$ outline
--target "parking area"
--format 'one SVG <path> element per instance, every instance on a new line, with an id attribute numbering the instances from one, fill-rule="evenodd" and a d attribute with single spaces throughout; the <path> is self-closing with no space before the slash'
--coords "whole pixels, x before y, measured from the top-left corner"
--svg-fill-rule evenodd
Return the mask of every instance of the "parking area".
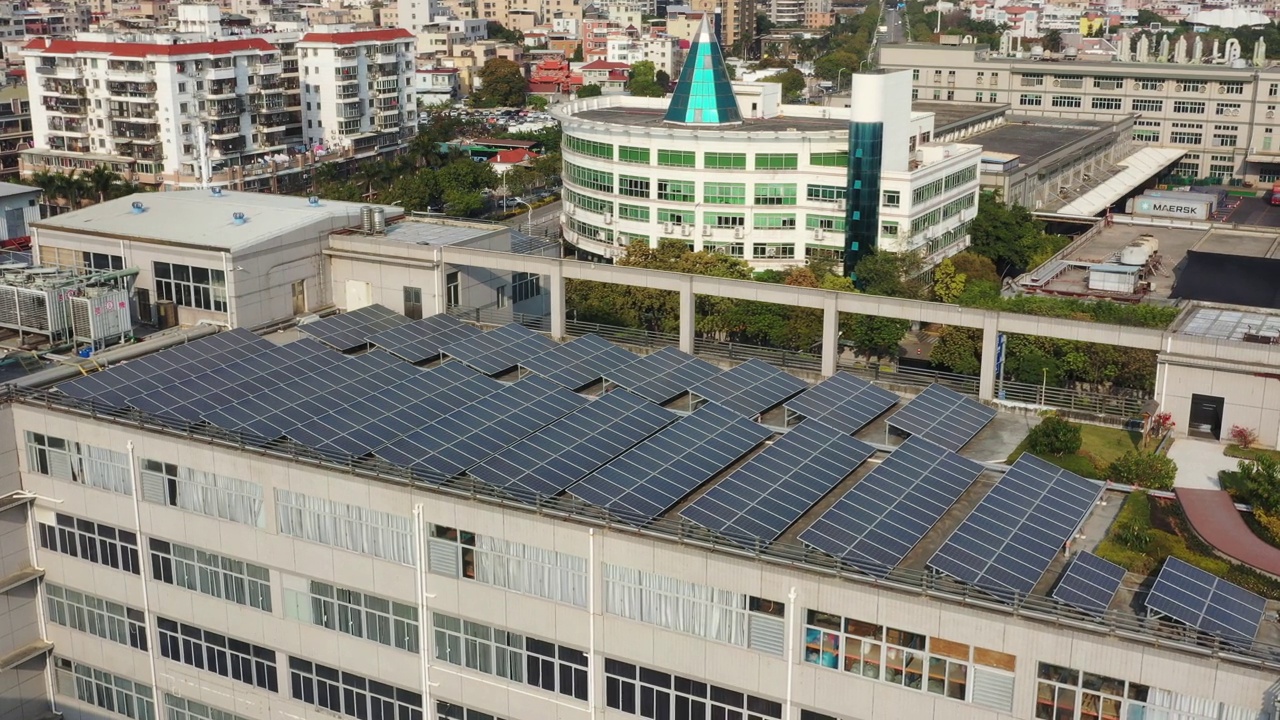
<path id="1" fill-rule="evenodd" d="M 1269 197 L 1242 197 L 1238 206 L 1226 217 L 1225 221 L 1231 223 L 1263 227 L 1280 227 L 1280 206 L 1274 206 L 1270 204 Z"/>

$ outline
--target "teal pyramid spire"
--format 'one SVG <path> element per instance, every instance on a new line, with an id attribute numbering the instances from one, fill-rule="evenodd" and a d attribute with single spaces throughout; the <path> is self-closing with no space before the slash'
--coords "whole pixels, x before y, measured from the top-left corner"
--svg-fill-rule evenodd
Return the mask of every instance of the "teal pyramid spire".
<path id="1" fill-rule="evenodd" d="M 694 125 L 735 124 L 742 120 L 719 45 L 712 33 L 705 13 L 682 69 L 665 117 L 666 122 Z"/>

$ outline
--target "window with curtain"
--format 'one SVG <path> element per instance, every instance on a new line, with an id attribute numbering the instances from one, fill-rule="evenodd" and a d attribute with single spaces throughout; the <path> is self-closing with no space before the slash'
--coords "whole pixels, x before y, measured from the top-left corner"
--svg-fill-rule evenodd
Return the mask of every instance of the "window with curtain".
<path id="1" fill-rule="evenodd" d="M 279 533 L 411 566 L 416 562 L 411 518 L 276 488 L 275 493 Z"/>
<path id="2" fill-rule="evenodd" d="M 265 526 L 265 510 L 262 486 L 252 482 L 145 458 L 141 462 L 140 479 L 143 500 L 165 504 L 208 516 L 261 528 Z"/>

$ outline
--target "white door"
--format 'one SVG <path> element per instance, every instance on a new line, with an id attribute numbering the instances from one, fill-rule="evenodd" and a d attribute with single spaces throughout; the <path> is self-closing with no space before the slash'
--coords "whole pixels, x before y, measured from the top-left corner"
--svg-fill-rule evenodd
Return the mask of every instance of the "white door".
<path id="1" fill-rule="evenodd" d="M 372 290 L 371 283 L 354 280 L 346 280 L 346 302 L 345 311 L 350 312 L 368 306 L 372 304 Z"/>

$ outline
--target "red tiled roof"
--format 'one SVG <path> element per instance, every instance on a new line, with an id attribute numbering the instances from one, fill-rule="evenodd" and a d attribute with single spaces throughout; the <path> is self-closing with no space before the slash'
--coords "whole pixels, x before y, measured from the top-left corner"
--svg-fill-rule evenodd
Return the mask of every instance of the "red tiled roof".
<path id="1" fill-rule="evenodd" d="M 48 54 L 100 53 L 120 57 L 128 57 L 210 55 L 221 55 L 241 51 L 275 51 L 276 47 L 263 38 L 242 38 L 229 40 L 194 43 L 164 44 L 140 43 L 123 43 L 36 38 L 22 48 L 28 51 L 38 51 Z"/>
<path id="2" fill-rule="evenodd" d="M 579 70 L 586 70 L 590 71 L 599 70 L 614 70 L 629 69 L 630 66 L 624 63 L 610 62 L 603 60 L 597 60 L 580 67 Z"/>
<path id="3" fill-rule="evenodd" d="M 551 93 L 558 92 L 559 84 L 552 82 L 546 83 L 530 83 L 529 88 L 529 92 L 534 93 Z"/>
<path id="4" fill-rule="evenodd" d="M 329 43 L 343 45 L 365 42 L 383 42 L 415 38 L 411 31 L 403 28 L 395 28 L 391 29 L 379 29 L 338 33 L 305 33 L 299 42 L 316 43 Z"/>
<path id="5" fill-rule="evenodd" d="M 514 164 L 537 158 L 537 154 L 524 149 L 515 149 L 513 150 L 504 150 L 491 157 L 487 162 L 498 164 Z"/>

